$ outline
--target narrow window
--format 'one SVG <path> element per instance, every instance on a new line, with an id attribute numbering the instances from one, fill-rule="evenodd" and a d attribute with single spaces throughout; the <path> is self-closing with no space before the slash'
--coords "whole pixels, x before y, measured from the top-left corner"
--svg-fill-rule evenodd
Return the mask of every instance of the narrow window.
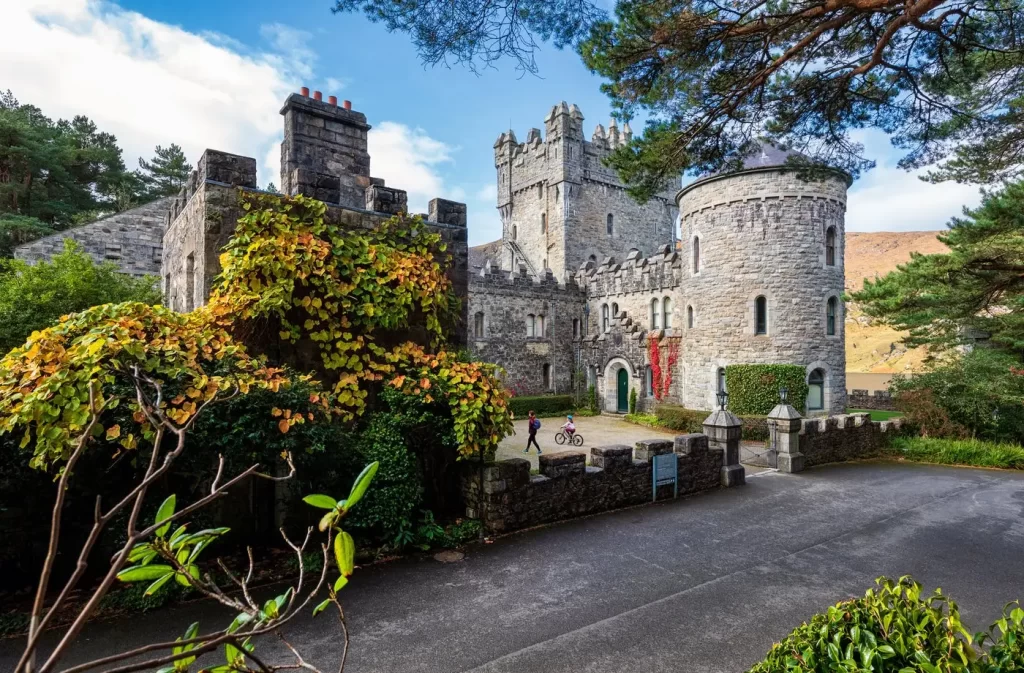
<path id="1" fill-rule="evenodd" d="M 547 230 L 546 214 L 542 212 L 541 217 L 541 232 L 546 234 Z"/>
<path id="2" fill-rule="evenodd" d="M 815 410 L 822 410 L 824 407 L 824 372 L 820 369 L 815 369 L 809 374 L 808 381 L 807 409 L 812 411 Z"/>
<path id="3" fill-rule="evenodd" d="M 544 364 L 542 372 L 543 380 L 543 389 L 551 389 L 551 364 Z"/>
<path id="4" fill-rule="evenodd" d="M 835 266 L 835 240 L 836 236 L 835 227 L 833 226 L 827 229 L 825 242 L 826 248 L 826 266 Z"/>
<path id="5" fill-rule="evenodd" d="M 836 297 L 830 297 L 827 303 L 827 321 L 826 332 L 828 336 L 836 336 L 836 323 L 837 301 Z"/>
<path id="6" fill-rule="evenodd" d="M 660 311 L 659 302 L 657 298 L 651 300 L 650 313 L 650 330 L 656 330 L 660 328 Z"/>
<path id="7" fill-rule="evenodd" d="M 665 329 L 671 329 L 671 319 L 672 309 L 671 300 L 668 296 L 662 299 L 662 324 Z"/>
<path id="8" fill-rule="evenodd" d="M 607 304 L 603 304 L 602 307 L 602 333 L 608 333 L 610 324 L 609 315 L 609 308 Z"/>
<path id="9" fill-rule="evenodd" d="M 163 301 L 166 305 L 170 298 L 171 278 L 169 273 L 164 276 L 163 297 Z"/>
<path id="10" fill-rule="evenodd" d="M 694 326 L 694 311 L 692 306 L 687 306 L 687 328 L 692 329 Z"/>
<path id="11" fill-rule="evenodd" d="M 536 325 L 535 318 L 534 314 L 528 314 L 527 319 L 527 338 L 534 338 L 536 334 Z"/>
<path id="12" fill-rule="evenodd" d="M 755 301 L 755 333 L 758 335 L 763 335 L 767 334 L 767 304 L 765 296 L 758 296 Z"/>
<path id="13" fill-rule="evenodd" d="M 513 225 L 512 228 L 512 238 L 513 240 L 517 240 L 517 225 Z"/>
<path id="14" fill-rule="evenodd" d="M 721 367 L 717 369 L 717 392 L 727 392 L 726 381 L 726 375 L 725 368 Z"/>
<path id="15" fill-rule="evenodd" d="M 654 394 L 653 383 L 652 368 L 649 364 L 645 368 L 644 377 L 645 375 L 645 388 L 647 396 L 653 396 Z"/>
<path id="16" fill-rule="evenodd" d="M 187 255 L 186 262 L 186 285 L 185 308 L 185 312 L 191 312 L 195 307 L 195 264 L 194 253 Z"/>
<path id="17" fill-rule="evenodd" d="M 612 306 L 612 318 L 614 318 L 618 317 L 619 313 L 619 308 L 617 303 L 613 303 Z"/>
<path id="18" fill-rule="evenodd" d="M 614 233 L 614 229 L 613 214 L 609 213 L 607 216 L 606 225 L 607 235 L 612 236 Z"/>
<path id="19" fill-rule="evenodd" d="M 483 312 L 477 312 L 474 317 L 474 336 L 481 339 L 484 335 L 484 316 Z"/>
<path id="20" fill-rule="evenodd" d="M 546 334 L 545 325 L 545 316 L 541 314 L 537 315 L 536 328 L 536 334 L 537 338 L 545 338 Z"/>
<path id="21" fill-rule="evenodd" d="M 544 186 L 541 182 L 538 186 L 538 199 L 542 201 L 544 194 Z"/>
<path id="22" fill-rule="evenodd" d="M 590 261 L 595 263 L 596 265 L 597 259 L 596 255 L 592 254 L 588 257 Z"/>
<path id="23" fill-rule="evenodd" d="M 699 237 L 695 236 L 693 240 L 693 254 L 692 265 L 693 267 L 692 272 L 695 274 L 700 272 L 700 244 Z"/>
<path id="24" fill-rule="evenodd" d="M 548 258 L 545 257 L 543 263 L 543 267 L 544 269 L 548 269 L 549 268 L 548 263 Z"/>
<path id="25" fill-rule="evenodd" d="M 580 337 L 580 319 L 573 319 L 573 337 Z"/>

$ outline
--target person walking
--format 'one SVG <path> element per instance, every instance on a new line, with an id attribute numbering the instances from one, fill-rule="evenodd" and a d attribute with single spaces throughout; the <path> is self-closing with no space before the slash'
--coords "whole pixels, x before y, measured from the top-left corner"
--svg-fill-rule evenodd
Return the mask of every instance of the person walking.
<path id="1" fill-rule="evenodd" d="M 538 456 L 543 452 L 536 440 L 536 435 L 541 425 L 540 420 L 536 418 L 534 411 L 530 410 L 528 413 L 528 441 L 527 446 L 523 451 L 524 454 L 528 454 L 530 449 L 531 444 L 537 448 Z"/>

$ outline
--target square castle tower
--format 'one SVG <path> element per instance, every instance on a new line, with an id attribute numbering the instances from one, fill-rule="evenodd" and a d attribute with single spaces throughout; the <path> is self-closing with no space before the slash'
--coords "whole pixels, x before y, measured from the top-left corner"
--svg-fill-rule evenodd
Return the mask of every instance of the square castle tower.
<path id="1" fill-rule="evenodd" d="M 603 160 L 613 150 L 629 142 L 632 133 L 627 122 L 620 132 L 614 119 L 606 130 L 601 124 L 596 127 L 590 141 L 584 140 L 583 115 L 576 105 L 569 106 L 564 102 L 552 107 L 546 118 L 543 138 L 540 129 L 530 129 L 525 142 L 519 144 L 513 131 L 502 133 L 494 145 L 497 174 L 497 205 L 502 221 L 502 248 L 499 261 L 501 268 L 513 271 L 524 265 L 531 275 L 543 276 L 548 268 L 557 280 L 566 280 L 588 261 L 598 263 L 611 256 L 621 258 L 631 249 L 649 251 L 667 243 L 674 244 L 678 211 L 674 198 L 679 184 L 669 185 L 645 204 L 639 204 L 630 196 L 614 170 L 604 165 Z"/>

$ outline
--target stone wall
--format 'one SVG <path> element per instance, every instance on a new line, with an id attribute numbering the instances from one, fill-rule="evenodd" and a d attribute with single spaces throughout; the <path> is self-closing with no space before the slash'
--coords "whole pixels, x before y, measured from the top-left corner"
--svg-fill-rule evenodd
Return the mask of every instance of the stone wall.
<path id="1" fill-rule="evenodd" d="M 723 450 L 709 448 L 708 437 L 702 434 L 689 434 L 670 440 L 650 440 L 637 443 L 635 458 L 633 448 L 621 445 L 591 448 L 591 465 L 587 465 L 585 452 L 570 451 L 540 455 L 540 475 L 530 475 L 530 462 L 523 459 L 510 459 L 487 464 L 484 468 L 483 499 L 481 503 L 479 484 L 480 465 L 465 464 L 462 485 L 469 518 L 482 518 L 487 532 L 502 533 L 547 523 L 652 501 L 652 462 L 655 455 L 675 452 L 678 456 L 679 496 L 718 488 L 721 483 Z M 671 496 L 672 486 L 661 486 L 658 493 L 659 498 Z"/>
<path id="2" fill-rule="evenodd" d="M 573 364 L 576 360 L 574 342 L 574 329 L 579 330 L 583 317 L 583 295 L 573 283 L 558 283 L 550 272 L 540 279 L 530 276 L 524 267 L 516 274 L 488 267 L 470 277 L 468 309 L 469 347 L 474 358 L 487 362 L 500 363 L 506 371 L 505 381 L 517 396 L 549 393 L 568 394 L 572 392 Z M 528 336 L 527 316 L 534 316 L 534 336 Z M 548 373 L 546 387 L 544 383 L 545 366 Z M 539 330 L 542 315 L 543 333 Z"/>
<path id="3" fill-rule="evenodd" d="M 816 182 L 802 181 L 796 172 L 776 167 L 708 178 L 689 185 L 679 193 L 683 270 L 679 309 L 683 317 L 684 405 L 690 408 L 713 408 L 718 369 L 733 364 L 796 364 L 806 368 L 808 375 L 817 368 L 824 371 L 824 411 L 836 413 L 846 409 L 843 291 L 843 247 L 846 182 L 839 176 Z M 759 295 L 767 299 L 767 334 L 755 334 L 755 300 Z M 826 302 L 833 296 L 838 302 L 835 335 L 826 335 Z M 836 245 L 834 265 L 826 264 L 825 238 L 827 229 L 834 228 Z M 699 264 L 694 269 L 693 240 L 699 239 Z M 693 308 L 693 327 L 689 328 L 689 309 Z"/>
<path id="4" fill-rule="evenodd" d="M 122 272 L 134 276 L 151 275 L 156 277 L 160 274 L 163 252 L 162 238 L 166 212 L 172 204 L 173 198 L 163 198 L 144 205 L 105 217 L 90 223 L 35 240 L 16 247 L 14 251 L 14 257 L 32 263 L 42 260 L 48 261 L 63 250 L 65 239 L 74 240 L 96 263 L 111 262 L 117 265 Z"/>
<path id="5" fill-rule="evenodd" d="M 886 446 L 888 438 L 903 431 L 903 421 L 899 417 L 890 421 L 872 422 L 869 414 L 865 413 L 836 415 L 824 418 L 802 419 L 799 440 L 800 451 L 804 456 L 806 466 L 853 460 L 874 454 Z"/>
<path id="6" fill-rule="evenodd" d="M 896 409 L 890 392 L 886 390 L 881 390 L 871 391 L 860 389 L 854 389 L 848 393 L 848 400 L 847 404 L 849 408 L 860 409 L 895 411 Z"/>

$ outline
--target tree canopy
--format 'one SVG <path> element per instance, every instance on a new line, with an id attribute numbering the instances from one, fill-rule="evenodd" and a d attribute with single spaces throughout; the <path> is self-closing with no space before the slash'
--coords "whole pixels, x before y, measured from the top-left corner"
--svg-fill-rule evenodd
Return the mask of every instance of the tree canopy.
<path id="1" fill-rule="evenodd" d="M 642 200 L 684 172 L 696 173 L 738 166 L 756 141 L 765 139 L 799 151 L 813 164 L 824 163 L 856 175 L 874 165 L 850 132 L 867 126 L 884 130 L 903 153 L 901 166 L 908 168 L 939 164 L 931 179 L 991 182 L 1018 175 L 1024 151 L 1024 85 L 1024 46 L 1019 28 L 1024 12 L 1019 0 L 734 0 L 618 0 L 613 19 L 585 0 L 403 0 L 336 0 L 335 11 L 361 11 L 390 30 L 407 31 L 427 64 L 454 62 L 489 65 L 509 55 L 527 72 L 536 72 L 536 39 L 577 47 L 587 67 L 608 80 L 603 86 L 619 116 L 629 118 L 641 111 L 650 115 L 645 133 L 614 153 L 611 162 Z"/>
<path id="2" fill-rule="evenodd" d="M 132 301 L 156 304 L 160 299 L 155 277 L 134 278 L 121 273 L 113 263 L 97 264 L 69 239 L 65 244 L 65 249 L 50 260 L 31 265 L 21 260 L 8 259 L 0 261 L 0 352 L 5 353 L 15 347 L 22 345 L 33 332 L 53 325 L 64 315 L 84 310 L 97 305 Z"/>
<path id="3" fill-rule="evenodd" d="M 153 160 L 147 161 L 140 157 L 139 162 L 140 168 L 139 177 L 144 187 L 147 200 L 177 195 L 187 180 L 193 168 L 189 163 L 181 147 L 176 144 L 172 144 L 165 148 L 159 145 L 155 147 Z"/>
<path id="4" fill-rule="evenodd" d="M 1000 190 L 984 194 L 981 205 L 974 209 L 965 209 L 963 217 L 951 220 L 948 232 L 938 238 L 949 247 L 949 254 L 913 255 L 911 261 L 877 281 L 866 281 L 863 290 L 853 294 L 853 300 L 863 303 L 864 312 L 910 334 L 906 342 L 911 345 L 927 345 L 935 350 L 946 350 L 970 341 L 979 334 L 989 335 L 993 343 L 1020 356 L 1024 353 L 1024 181 L 1018 181 Z"/>

